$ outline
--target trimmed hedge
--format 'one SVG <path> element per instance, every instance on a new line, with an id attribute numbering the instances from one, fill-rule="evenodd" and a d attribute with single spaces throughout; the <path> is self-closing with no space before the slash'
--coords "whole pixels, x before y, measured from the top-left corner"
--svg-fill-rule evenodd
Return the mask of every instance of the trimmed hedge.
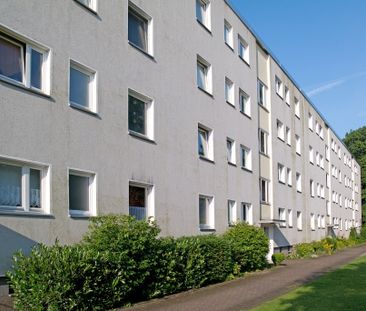
<path id="1" fill-rule="evenodd" d="M 275 266 L 276 266 L 282 263 L 285 259 L 286 258 L 284 254 L 282 253 L 277 253 L 273 254 L 271 258 L 272 258 L 272 261 Z"/>
<path id="2" fill-rule="evenodd" d="M 162 296 L 193 288 L 197 288 L 230 279 L 244 272 L 263 268 L 267 266 L 268 239 L 260 228 L 241 223 L 231 228 L 223 236 L 209 235 L 175 238 L 158 238 L 160 230 L 154 222 L 138 221 L 133 217 L 112 215 L 92 218 L 88 232 L 80 243 L 72 246 L 61 246 L 57 243 L 53 246 L 37 245 L 28 257 L 18 252 L 14 257 L 13 270 L 7 274 L 14 292 L 15 307 L 19 310 L 102 310 L 115 308 L 141 300 Z"/>

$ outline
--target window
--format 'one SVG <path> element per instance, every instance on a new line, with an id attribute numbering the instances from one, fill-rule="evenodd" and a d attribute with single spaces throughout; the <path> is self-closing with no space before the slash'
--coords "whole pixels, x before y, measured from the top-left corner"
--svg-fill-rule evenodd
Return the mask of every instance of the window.
<path id="1" fill-rule="evenodd" d="M 296 173 L 296 188 L 298 192 L 302 192 L 302 182 L 301 175 L 300 173 Z"/>
<path id="2" fill-rule="evenodd" d="M 248 43 L 239 35 L 238 38 L 238 51 L 239 57 L 243 60 L 248 64 L 249 64 L 250 60 L 249 47 Z"/>
<path id="3" fill-rule="evenodd" d="M 240 89 L 239 90 L 239 104 L 240 112 L 241 112 L 247 116 L 250 117 L 251 113 L 251 109 L 250 98 L 245 92 Z"/>
<path id="4" fill-rule="evenodd" d="M 313 117 L 311 113 L 309 113 L 308 122 L 308 126 L 311 131 L 313 131 Z"/>
<path id="5" fill-rule="evenodd" d="M 75 170 L 69 170 L 69 214 L 72 216 L 96 216 L 96 177 L 95 173 L 92 173 Z"/>
<path id="6" fill-rule="evenodd" d="M 286 127 L 286 142 L 290 147 L 291 145 L 291 129 L 288 127 Z"/>
<path id="7" fill-rule="evenodd" d="M 128 39 L 131 44 L 145 52 L 153 56 L 152 25 L 152 18 L 135 5 L 129 1 L 128 14 Z"/>
<path id="8" fill-rule="evenodd" d="M 196 15 L 197 21 L 198 21 L 209 30 L 210 30 L 211 26 L 210 5 L 210 1 L 206 0 L 196 0 Z"/>
<path id="9" fill-rule="evenodd" d="M 298 211 L 297 212 L 297 228 L 298 230 L 302 230 L 302 212 Z"/>
<path id="10" fill-rule="evenodd" d="M 150 217 L 154 217 L 154 189 L 152 185 L 137 183 L 131 181 L 129 184 L 129 215 L 133 216 L 138 220 L 144 220 Z"/>
<path id="11" fill-rule="evenodd" d="M 285 139 L 285 129 L 283 123 L 281 121 L 277 120 L 277 134 L 278 138 L 280 138 L 283 142 Z"/>
<path id="12" fill-rule="evenodd" d="M 312 147 L 310 145 L 309 148 L 309 159 L 310 163 L 314 164 L 314 151 Z"/>
<path id="13" fill-rule="evenodd" d="M 319 134 L 319 124 L 317 120 L 315 123 L 315 131 L 318 136 Z"/>
<path id="14" fill-rule="evenodd" d="M 286 172 L 285 168 L 282 164 L 278 163 L 278 180 L 280 183 L 284 183 L 285 185 L 286 181 Z"/>
<path id="15" fill-rule="evenodd" d="M 200 194 L 199 199 L 199 227 L 201 230 L 210 229 L 214 229 L 214 202 L 213 197 L 205 196 Z"/>
<path id="16" fill-rule="evenodd" d="M 315 230 L 315 216 L 312 212 L 310 215 L 310 222 L 311 230 Z"/>
<path id="17" fill-rule="evenodd" d="M 319 125 L 319 135 L 321 139 L 324 139 L 324 132 L 322 126 Z"/>
<path id="18" fill-rule="evenodd" d="M 330 155 L 330 151 L 328 146 L 325 146 L 325 150 L 326 160 L 329 161 Z"/>
<path id="19" fill-rule="evenodd" d="M 212 160 L 213 160 L 213 136 L 212 131 L 204 127 L 199 125 L 198 128 L 198 152 L 199 156 Z"/>
<path id="20" fill-rule="evenodd" d="M 299 100 L 295 97 L 294 99 L 295 111 L 295 116 L 299 118 L 300 118 L 300 104 Z"/>
<path id="21" fill-rule="evenodd" d="M 295 135 L 296 145 L 296 153 L 299 155 L 301 155 L 301 138 L 297 135 Z"/>
<path id="22" fill-rule="evenodd" d="M 316 165 L 319 166 L 320 164 L 320 155 L 317 151 L 316 153 Z"/>
<path id="23" fill-rule="evenodd" d="M 235 164 L 236 164 L 236 154 L 235 141 L 229 138 L 228 137 L 226 141 L 227 147 L 227 159 L 228 163 Z"/>
<path id="24" fill-rule="evenodd" d="M 315 192 L 314 181 L 312 180 L 310 180 L 310 193 L 311 197 L 314 197 L 315 196 Z"/>
<path id="25" fill-rule="evenodd" d="M 290 92 L 288 88 L 289 87 L 285 87 L 285 101 L 288 106 L 290 106 Z"/>
<path id="26" fill-rule="evenodd" d="M 129 89 L 128 92 L 128 128 L 130 133 L 144 136 L 151 140 L 155 139 L 154 138 L 153 105 L 153 100 L 133 90 Z"/>
<path id="27" fill-rule="evenodd" d="M 233 29 L 231 25 L 225 20 L 224 23 L 224 40 L 227 45 L 232 49 L 233 49 Z"/>
<path id="28" fill-rule="evenodd" d="M 289 228 L 292 228 L 293 226 L 293 214 L 292 209 L 288 209 L 288 224 Z"/>
<path id="29" fill-rule="evenodd" d="M 275 79 L 275 86 L 276 92 L 282 99 L 283 97 L 283 85 L 281 80 L 276 76 Z"/>
<path id="30" fill-rule="evenodd" d="M 331 212 L 331 206 L 330 201 L 327 200 L 326 203 L 326 208 L 327 216 L 330 216 Z"/>
<path id="31" fill-rule="evenodd" d="M 317 183 L 317 196 L 320 197 L 321 193 L 321 189 L 320 191 L 321 187 L 320 189 L 320 185 L 321 184 Z"/>
<path id="32" fill-rule="evenodd" d="M 241 164 L 242 168 L 244 168 L 251 171 L 252 169 L 252 154 L 250 149 L 244 146 L 241 146 Z"/>
<path id="33" fill-rule="evenodd" d="M 317 218 L 317 225 L 318 229 L 321 228 L 321 217 L 318 213 Z"/>
<path id="34" fill-rule="evenodd" d="M 261 203 L 269 203 L 269 194 L 268 181 L 264 179 L 260 179 L 260 187 L 261 199 Z"/>
<path id="35" fill-rule="evenodd" d="M 88 8 L 94 11 L 97 11 L 97 0 L 76 0 Z"/>
<path id="36" fill-rule="evenodd" d="M 289 168 L 287 168 L 287 182 L 288 186 L 292 186 L 292 170 Z"/>
<path id="37" fill-rule="evenodd" d="M 323 170 L 324 168 L 324 158 L 321 154 L 320 156 L 320 166 Z"/>
<path id="38" fill-rule="evenodd" d="M 71 106 L 97 113 L 96 78 L 96 72 L 93 70 L 71 60 L 70 65 L 69 90 L 69 102 Z"/>
<path id="39" fill-rule="evenodd" d="M 259 79 L 258 81 L 258 104 L 259 104 L 267 109 L 268 108 L 267 105 L 267 88 Z"/>
<path id="40" fill-rule="evenodd" d="M 11 211 L 49 213 L 50 211 L 50 194 L 49 167 L 45 165 L 41 165 L 37 164 L 20 162 L 19 161 L 5 158 L 0 158 L 0 210 Z"/>
<path id="41" fill-rule="evenodd" d="M 326 173 L 326 187 L 329 188 L 330 188 L 330 177 L 328 173 Z"/>
<path id="42" fill-rule="evenodd" d="M 226 102 L 234 106 L 235 106 L 234 91 L 234 84 L 230 79 L 226 78 L 225 79 L 225 98 Z"/>
<path id="43" fill-rule="evenodd" d="M 7 34 L 0 32 L 0 79 L 16 84 L 22 85 L 26 87 L 46 94 L 50 94 L 50 50 L 47 48 L 38 44 L 25 40 L 21 39 L 19 35 L 14 34 L 14 38 L 11 34 L 10 30 Z"/>
<path id="44" fill-rule="evenodd" d="M 197 86 L 201 89 L 210 94 L 212 94 L 212 72 L 211 65 L 202 58 L 198 56 L 197 57 Z"/>
<path id="45" fill-rule="evenodd" d="M 229 226 L 234 224 L 236 221 L 236 202 L 232 200 L 228 200 L 228 222 Z"/>
<path id="46" fill-rule="evenodd" d="M 268 133 L 261 129 L 259 131 L 260 148 L 260 152 L 266 155 L 268 155 Z"/>
<path id="47" fill-rule="evenodd" d="M 251 225 L 253 225 L 253 217 L 252 206 L 250 203 L 246 203 L 242 202 L 241 205 L 241 220 L 246 222 Z"/>
<path id="48" fill-rule="evenodd" d="M 279 208 L 278 210 L 280 223 L 280 227 L 286 227 L 286 210 L 283 208 Z"/>

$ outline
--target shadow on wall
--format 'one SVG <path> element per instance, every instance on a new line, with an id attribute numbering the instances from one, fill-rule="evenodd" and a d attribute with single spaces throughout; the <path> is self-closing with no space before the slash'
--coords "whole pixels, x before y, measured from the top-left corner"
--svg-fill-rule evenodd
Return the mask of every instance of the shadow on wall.
<path id="1" fill-rule="evenodd" d="M 254 309 L 256 311 L 265 311 L 280 310 L 284 311 L 301 310 L 338 310 L 342 311 L 347 310 L 365 310 L 366 292 L 361 288 L 366 288 L 366 257 L 362 257 L 352 263 L 322 277 L 307 285 L 301 287 L 294 291 Z M 302 280 L 302 283 L 310 281 L 320 275 L 316 273 L 306 280 Z"/>
<path id="2" fill-rule="evenodd" d="M 289 241 L 287 239 L 283 234 L 280 229 L 276 226 L 274 226 L 274 241 L 276 246 L 281 249 L 284 248 L 288 248 L 290 245 Z"/>
<path id="3" fill-rule="evenodd" d="M 31 249 L 37 242 L 7 227 L 0 224 L 0 277 L 5 275 L 5 274 L 11 267 L 13 254 L 19 250 L 21 250 L 26 254 L 30 253 Z"/>

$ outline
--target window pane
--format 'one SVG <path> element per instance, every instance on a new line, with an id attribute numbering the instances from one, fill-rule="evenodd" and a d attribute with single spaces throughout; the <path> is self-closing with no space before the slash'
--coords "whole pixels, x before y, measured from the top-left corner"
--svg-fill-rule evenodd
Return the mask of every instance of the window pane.
<path id="1" fill-rule="evenodd" d="M 198 132 L 198 151 L 199 155 L 206 157 L 208 156 L 208 155 L 207 132 L 201 129 L 199 129 Z"/>
<path id="2" fill-rule="evenodd" d="M 0 164 L 0 205 L 3 206 L 13 206 L 11 207 L 21 206 L 22 202 L 21 201 L 21 182 L 22 174 L 21 167 L 13 166 L 12 165 Z"/>
<path id="3" fill-rule="evenodd" d="M 40 53 L 32 49 L 31 54 L 31 86 L 36 88 L 41 89 L 42 87 L 41 82 L 42 62 L 42 58 L 44 56 Z"/>
<path id="4" fill-rule="evenodd" d="M 30 194 L 29 192 L 30 198 L 30 207 L 39 208 L 41 207 L 41 199 L 40 201 L 41 195 L 41 180 L 40 173 L 42 173 L 38 170 L 32 169 L 30 169 Z"/>
<path id="5" fill-rule="evenodd" d="M 21 82 L 23 81 L 23 74 L 22 61 L 23 57 L 22 53 L 22 49 L 21 47 L 10 42 L 0 37 L 0 74 L 11 79 Z"/>
<path id="6" fill-rule="evenodd" d="M 145 115 L 145 109 L 146 103 L 130 95 L 129 96 L 129 100 L 128 115 L 129 119 L 128 122 L 129 126 L 129 130 L 145 135 L 146 134 Z"/>
<path id="7" fill-rule="evenodd" d="M 197 63 L 197 84 L 200 88 L 205 89 L 206 89 L 206 67 L 200 63 Z"/>
<path id="8" fill-rule="evenodd" d="M 129 189 L 129 214 L 133 216 L 138 220 L 142 220 L 146 219 L 146 190 L 144 187 L 130 186 Z"/>
<path id="9" fill-rule="evenodd" d="M 88 107 L 89 105 L 89 89 L 90 77 L 87 75 L 72 67 L 70 69 L 70 97 L 69 99 L 71 103 L 75 103 L 84 107 Z"/>
<path id="10" fill-rule="evenodd" d="M 128 20 L 128 40 L 137 46 L 146 51 L 147 49 L 147 20 L 138 15 L 134 12 L 129 9 Z"/>
<path id="11" fill-rule="evenodd" d="M 72 210 L 89 211 L 89 177 L 78 176 L 74 175 L 69 175 L 69 209 Z"/>
<path id="12" fill-rule="evenodd" d="M 199 198 L 199 224 L 202 225 L 207 225 L 207 207 L 206 202 L 207 204 L 207 199 L 205 198 Z"/>

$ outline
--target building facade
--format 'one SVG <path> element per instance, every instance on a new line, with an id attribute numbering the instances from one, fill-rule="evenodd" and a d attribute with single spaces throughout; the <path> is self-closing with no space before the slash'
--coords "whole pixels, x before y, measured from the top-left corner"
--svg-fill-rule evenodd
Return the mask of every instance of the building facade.
<path id="1" fill-rule="evenodd" d="M 62 243 L 78 242 L 88 226 L 88 219 L 93 216 L 112 213 L 133 215 L 140 219 L 154 217 L 165 235 L 181 236 L 224 232 L 232 223 L 241 220 L 263 227 L 271 242 L 270 252 L 290 250 L 293 244 L 320 239 L 330 234 L 348 237 L 351 228 L 361 226 L 360 167 L 338 137 L 289 75 L 228 2 L 221 0 L 150 1 L 146 0 L 102 0 L 36 1 L 6 0 L 0 2 L 0 214 L 0 277 L 10 268 L 12 254 L 19 249 L 26 252 L 37 243 L 53 244 L 57 238 Z"/>

